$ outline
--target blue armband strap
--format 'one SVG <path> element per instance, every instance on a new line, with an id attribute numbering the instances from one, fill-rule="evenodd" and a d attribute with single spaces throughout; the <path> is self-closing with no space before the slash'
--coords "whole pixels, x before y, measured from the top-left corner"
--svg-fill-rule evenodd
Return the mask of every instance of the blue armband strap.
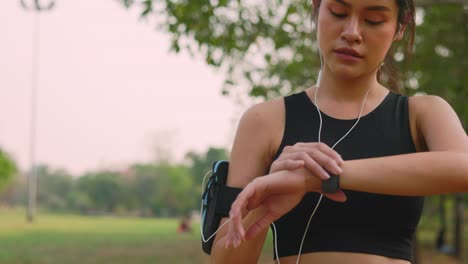
<path id="1" fill-rule="evenodd" d="M 202 249 L 206 254 L 210 254 L 214 239 L 214 237 L 210 238 L 218 228 L 222 218 L 229 216 L 229 212 L 232 204 L 242 189 L 226 186 L 229 163 L 228 161 L 218 161 L 213 164 L 212 174 L 204 187 L 202 198 L 202 204 L 201 221 L 203 236 L 209 241 L 205 241 L 202 237 Z"/>

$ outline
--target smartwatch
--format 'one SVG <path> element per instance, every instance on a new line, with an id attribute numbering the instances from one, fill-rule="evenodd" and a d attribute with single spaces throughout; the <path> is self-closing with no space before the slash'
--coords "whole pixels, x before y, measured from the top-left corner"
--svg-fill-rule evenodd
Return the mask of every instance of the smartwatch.
<path id="1" fill-rule="evenodd" d="M 330 177 L 328 180 L 322 181 L 322 189 L 323 193 L 334 193 L 338 191 L 339 189 L 339 175 L 330 174 L 329 173 Z"/>

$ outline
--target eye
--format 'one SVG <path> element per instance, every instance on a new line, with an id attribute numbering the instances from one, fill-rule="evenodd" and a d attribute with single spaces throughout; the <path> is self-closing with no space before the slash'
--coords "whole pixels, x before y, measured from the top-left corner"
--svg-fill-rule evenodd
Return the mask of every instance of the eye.
<path id="1" fill-rule="evenodd" d="M 345 13 L 340 13 L 336 12 L 331 9 L 330 8 L 330 13 L 334 16 L 338 18 L 343 18 L 347 16 L 347 14 Z"/>
<path id="2" fill-rule="evenodd" d="M 376 21 L 367 19 L 365 20 L 369 25 L 376 26 L 381 24 L 385 21 Z"/>
<path id="3" fill-rule="evenodd" d="M 364 19 L 366 23 L 372 26 L 376 26 L 385 22 L 387 19 L 385 15 L 380 13 L 381 12 L 369 12 L 368 14 L 364 15 Z"/>

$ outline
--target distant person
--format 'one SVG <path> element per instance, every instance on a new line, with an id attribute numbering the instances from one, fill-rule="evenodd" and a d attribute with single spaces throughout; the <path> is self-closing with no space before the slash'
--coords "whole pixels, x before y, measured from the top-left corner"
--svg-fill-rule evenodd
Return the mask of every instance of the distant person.
<path id="1" fill-rule="evenodd" d="M 182 218 L 178 227 L 178 233 L 191 233 L 192 231 L 192 219 L 190 214 L 187 214 Z"/>

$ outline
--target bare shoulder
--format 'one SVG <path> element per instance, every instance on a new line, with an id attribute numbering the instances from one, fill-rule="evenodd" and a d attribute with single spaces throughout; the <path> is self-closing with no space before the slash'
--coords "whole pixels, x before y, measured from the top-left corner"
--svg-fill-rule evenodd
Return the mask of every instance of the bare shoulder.
<path id="1" fill-rule="evenodd" d="M 247 109 L 244 113 L 241 119 L 241 122 L 253 122 L 253 124 L 258 126 L 262 125 L 275 126 L 275 122 L 277 124 L 279 115 L 284 114 L 284 107 L 283 98 L 275 98 L 277 99 L 270 100 L 256 104 Z"/>
<path id="2" fill-rule="evenodd" d="M 426 110 L 432 111 L 443 110 L 443 109 L 447 110 L 452 109 L 452 108 L 446 100 L 439 96 L 433 95 L 419 95 L 417 96 L 410 96 L 409 99 L 409 104 L 410 108 L 416 110 L 416 112 L 423 111 L 428 111 Z M 434 110 L 429 110 L 432 109 Z"/>
<path id="3" fill-rule="evenodd" d="M 422 96 L 413 96 L 409 98 L 409 104 L 411 116 L 415 121 L 416 128 L 421 140 L 429 151 L 464 150 L 464 151 L 468 149 L 468 144 L 466 135 L 459 118 L 457 114 L 453 108 L 446 100 L 439 96 L 431 95 L 426 95 Z"/>
<path id="4" fill-rule="evenodd" d="M 278 140 L 282 135 L 282 128 L 284 125 L 284 105 L 282 97 L 253 105 L 245 111 L 240 119 L 233 145 L 231 155 L 231 165 L 229 169 L 229 177 L 228 184 L 237 187 L 243 187 L 256 177 L 266 174 L 272 160 Z"/>
<path id="5" fill-rule="evenodd" d="M 284 98 L 277 98 L 256 104 L 249 108 L 243 115 L 239 124 L 239 130 L 242 126 L 252 137 L 258 137 L 268 141 L 269 147 L 269 152 L 276 152 L 278 140 L 281 140 L 283 130 L 284 130 L 285 113 Z"/>
<path id="6" fill-rule="evenodd" d="M 457 115 L 452 107 L 446 100 L 439 96 L 433 95 L 420 95 L 409 97 L 409 107 L 412 114 L 416 121 L 419 129 L 422 125 L 433 122 L 439 122 L 441 118 L 455 119 L 459 122 L 458 116 Z"/>

